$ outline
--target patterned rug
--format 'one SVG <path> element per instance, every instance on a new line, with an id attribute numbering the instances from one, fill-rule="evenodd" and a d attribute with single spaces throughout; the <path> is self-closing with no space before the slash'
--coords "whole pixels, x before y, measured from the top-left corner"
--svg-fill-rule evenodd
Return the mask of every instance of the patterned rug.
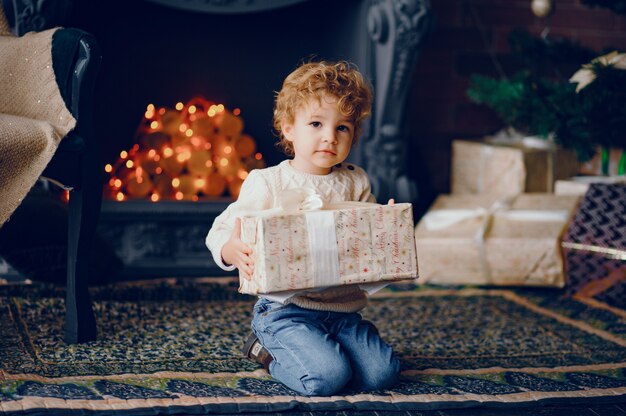
<path id="1" fill-rule="evenodd" d="M 0 413 L 99 414 L 174 414 L 343 410 L 417 410 L 488 406 L 539 406 L 544 404 L 617 402 L 626 400 L 626 312 L 592 300 L 572 300 L 559 297 L 560 292 L 542 289 L 511 290 L 468 288 L 442 288 L 407 285 L 390 287 L 375 295 L 362 315 L 377 325 L 383 337 L 393 345 L 403 364 L 402 381 L 390 390 L 366 393 L 350 391 L 331 397 L 302 397 L 271 379 L 261 367 L 241 357 L 239 350 L 248 333 L 254 298 L 237 294 L 235 283 L 228 279 L 193 279 L 119 284 L 92 290 L 100 335 L 98 341 L 80 345 L 67 345 L 62 341 L 63 293 L 58 289 L 40 286 L 0 286 Z"/>

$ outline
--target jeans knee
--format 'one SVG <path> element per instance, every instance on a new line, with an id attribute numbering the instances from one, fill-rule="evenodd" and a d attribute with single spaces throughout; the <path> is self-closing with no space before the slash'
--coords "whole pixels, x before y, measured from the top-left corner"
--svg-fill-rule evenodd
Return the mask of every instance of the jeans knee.
<path id="1" fill-rule="evenodd" d="M 304 388 L 304 393 L 308 396 L 330 396 L 336 393 L 344 387 L 348 383 L 352 376 L 352 371 L 350 365 L 346 362 L 341 362 L 340 364 L 329 366 L 326 368 L 318 368 L 315 373 L 312 373 L 303 378 L 302 381 Z"/>
<path id="2" fill-rule="evenodd" d="M 372 391 L 377 390 L 383 390 L 391 387 L 398 382 L 400 374 L 400 362 L 394 355 L 390 362 L 381 362 L 380 365 L 375 365 L 371 366 L 365 380 L 362 380 L 362 386 L 364 390 Z"/>

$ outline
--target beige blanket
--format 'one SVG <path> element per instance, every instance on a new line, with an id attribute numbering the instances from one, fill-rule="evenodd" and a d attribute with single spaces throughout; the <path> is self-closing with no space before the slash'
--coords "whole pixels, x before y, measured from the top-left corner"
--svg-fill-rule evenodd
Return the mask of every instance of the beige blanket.
<path id="1" fill-rule="evenodd" d="M 6 222 L 36 181 L 54 154 L 61 139 L 74 128 L 76 121 L 65 106 L 56 82 L 52 66 L 51 45 L 52 35 L 58 29 L 53 29 L 37 33 L 32 32 L 18 38 L 11 34 L 0 2 L 0 227 Z"/>

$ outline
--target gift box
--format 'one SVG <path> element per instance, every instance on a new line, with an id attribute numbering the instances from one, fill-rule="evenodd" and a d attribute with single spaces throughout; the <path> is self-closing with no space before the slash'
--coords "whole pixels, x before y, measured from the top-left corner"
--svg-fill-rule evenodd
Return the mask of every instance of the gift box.
<path id="1" fill-rule="evenodd" d="M 550 147 L 549 142 L 540 139 L 498 140 L 488 138 L 480 142 L 461 140 L 453 141 L 452 152 L 451 193 L 456 194 L 469 194 L 492 193 L 500 195 L 515 195 L 523 193 L 553 192 L 554 180 L 572 177 L 578 172 L 579 166 L 575 153 L 556 147 Z"/>
<path id="2" fill-rule="evenodd" d="M 626 309 L 626 184 L 591 184 L 583 199 L 579 208 L 563 239 L 562 245 L 566 261 L 567 282 L 566 295 L 588 298 L 594 298 L 618 307 Z"/>
<path id="3" fill-rule="evenodd" d="M 572 196 L 556 196 L 552 194 L 526 194 L 505 198 L 487 194 L 481 195 L 447 195 L 438 197 L 416 228 L 416 242 L 420 265 L 420 281 L 425 283 L 446 284 L 515 285 L 563 287 L 565 282 L 560 245 L 561 238 L 568 221 L 574 212 L 580 197 Z"/>
<path id="4" fill-rule="evenodd" d="M 273 211 L 242 217 L 241 239 L 253 249 L 254 273 L 250 281 L 240 275 L 240 293 L 263 294 L 300 289 L 413 279 L 417 277 L 417 263 L 414 234 L 412 206 L 407 203 L 384 205 L 364 203 L 349 203 L 342 205 L 335 205 L 322 210 L 302 211 L 287 213 Z"/>
<path id="5" fill-rule="evenodd" d="M 615 184 L 626 184 L 626 176 L 578 176 L 565 180 L 556 180 L 554 193 L 558 195 L 575 195 L 584 196 L 590 185 L 594 183 Z"/>

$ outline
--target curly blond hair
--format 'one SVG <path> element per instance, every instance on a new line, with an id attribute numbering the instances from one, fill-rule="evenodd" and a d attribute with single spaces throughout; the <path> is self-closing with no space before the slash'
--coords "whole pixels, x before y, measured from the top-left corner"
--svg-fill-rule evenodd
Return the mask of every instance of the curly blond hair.
<path id="1" fill-rule="evenodd" d="M 294 155 L 292 143 L 285 138 L 281 129 L 281 124 L 285 123 L 290 124 L 294 122 L 296 110 L 307 103 L 312 98 L 319 100 L 326 95 L 330 95 L 336 98 L 339 111 L 353 123 L 355 128 L 353 140 L 353 145 L 357 140 L 361 131 L 361 123 L 371 112 L 373 97 L 372 87 L 362 74 L 358 71 L 354 65 L 344 61 L 335 62 L 322 61 L 303 64 L 287 76 L 280 91 L 276 95 L 273 123 L 276 134 L 279 139 L 277 146 L 290 157 Z"/>

